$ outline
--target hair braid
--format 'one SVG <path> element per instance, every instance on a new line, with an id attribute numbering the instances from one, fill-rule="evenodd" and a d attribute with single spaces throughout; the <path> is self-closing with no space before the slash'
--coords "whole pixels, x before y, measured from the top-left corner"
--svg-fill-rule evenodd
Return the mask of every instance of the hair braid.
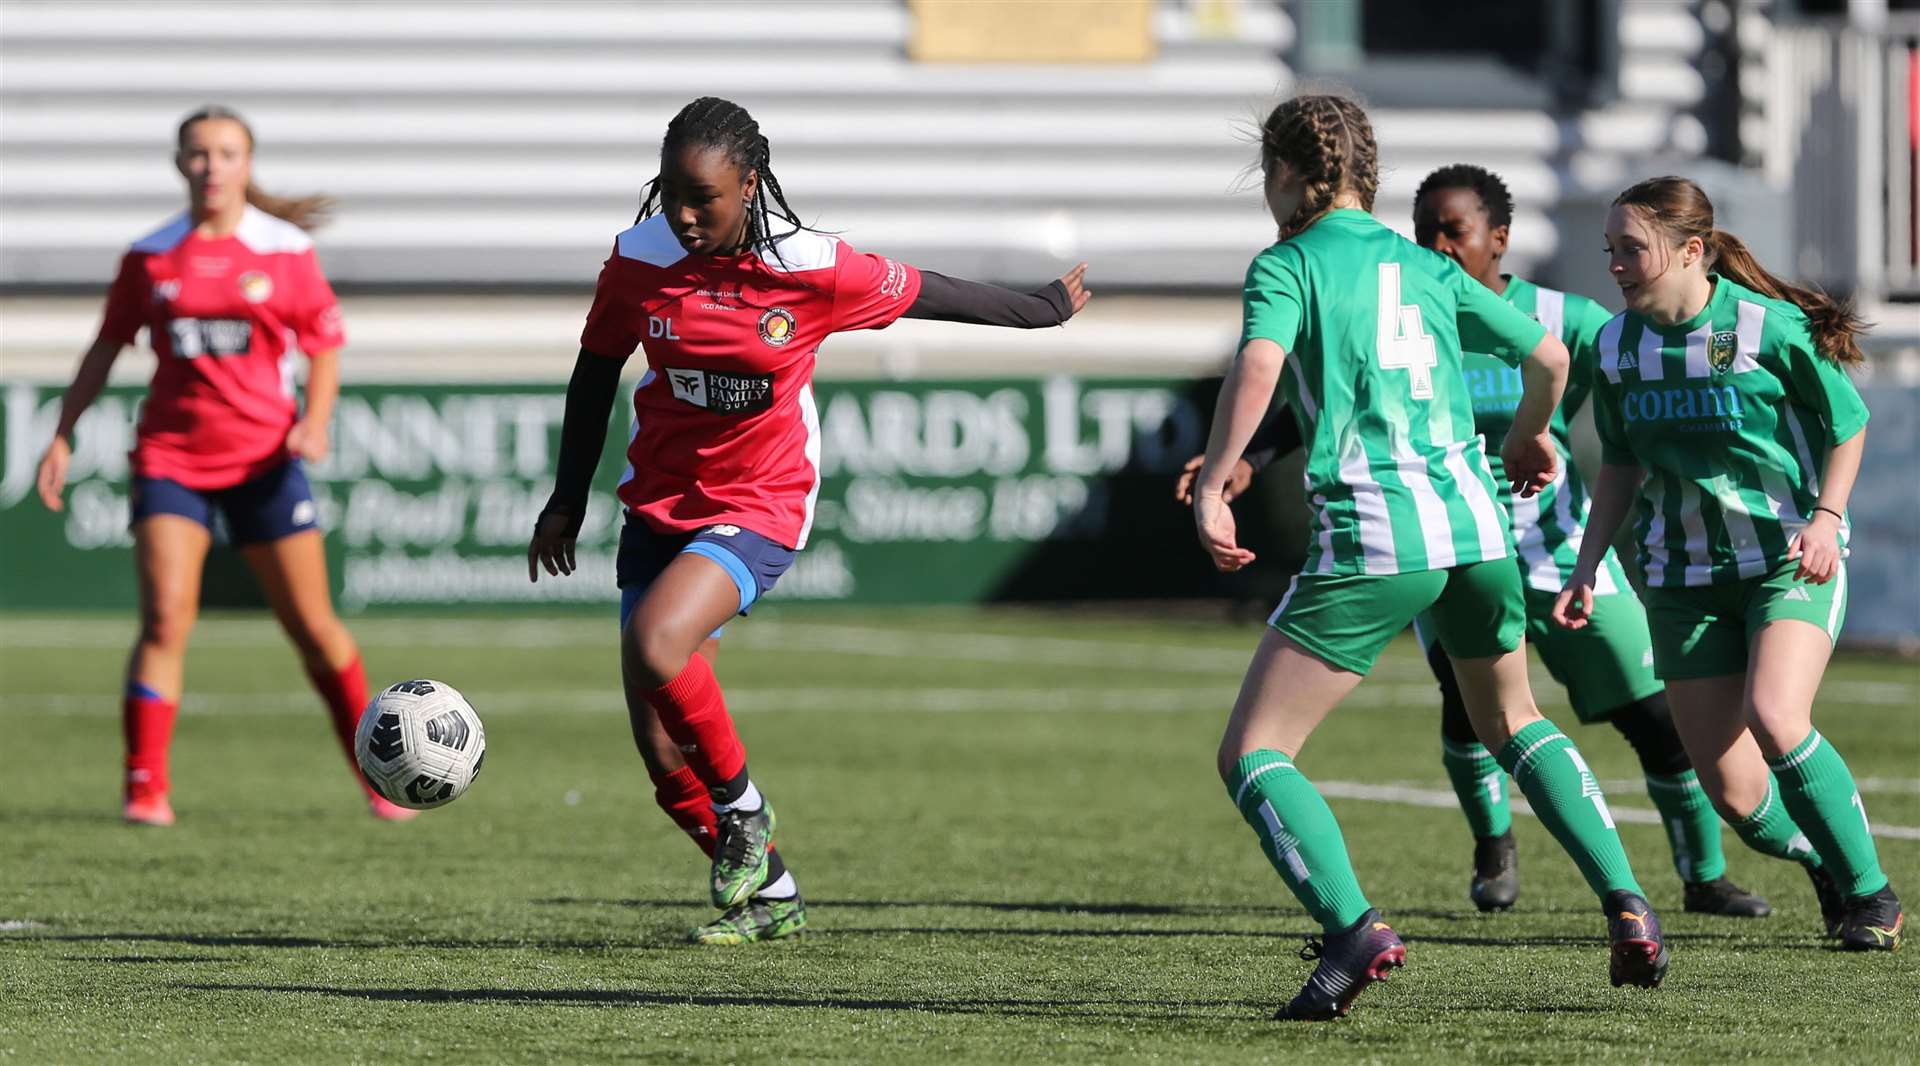
<path id="1" fill-rule="evenodd" d="M 1378 185 L 1377 149 L 1370 124 L 1361 108 L 1351 100 L 1331 95 L 1305 95 L 1283 102 L 1270 114 L 1262 128 L 1262 171 L 1270 176 L 1275 165 L 1284 163 L 1303 183 L 1301 204 L 1281 228 L 1282 240 L 1297 235 L 1330 210 L 1343 190 L 1355 194 L 1364 209 L 1371 211 Z"/>
<path id="2" fill-rule="evenodd" d="M 758 189 L 747 205 L 747 229 L 742 249 L 766 250 L 785 237 L 806 227 L 786 199 L 783 189 L 772 168 L 770 143 L 748 111 L 734 102 L 716 97 L 702 97 L 688 103 L 669 123 L 660 148 L 663 155 L 690 147 L 720 148 L 744 176 L 750 172 L 758 175 Z M 658 174 L 644 187 L 636 223 L 656 213 L 661 206 Z M 791 227 L 774 234 L 772 220 L 777 217 Z"/>

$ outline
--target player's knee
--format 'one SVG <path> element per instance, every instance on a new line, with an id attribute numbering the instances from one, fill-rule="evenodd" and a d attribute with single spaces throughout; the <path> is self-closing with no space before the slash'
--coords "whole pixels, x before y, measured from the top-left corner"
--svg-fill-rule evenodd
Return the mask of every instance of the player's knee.
<path id="1" fill-rule="evenodd" d="M 690 640 L 680 627 L 636 617 L 628 635 L 629 660 L 637 679 L 651 689 L 667 684 L 683 670 L 697 646 L 697 640 Z"/>
<path id="2" fill-rule="evenodd" d="M 164 602 L 146 605 L 142 611 L 139 639 L 142 644 L 174 651 L 184 651 L 197 614 L 189 602 L 173 603 Z"/>
<path id="3" fill-rule="evenodd" d="M 1811 727 L 1810 718 L 1803 712 L 1795 716 L 1790 710 L 1774 707 L 1766 708 L 1750 706 L 1746 716 L 1746 725 L 1766 758 L 1780 758 L 1806 739 Z"/>
<path id="4" fill-rule="evenodd" d="M 1692 769 L 1692 764 L 1674 725 L 1670 708 L 1665 693 L 1661 691 L 1616 709 L 1606 719 L 1628 742 L 1635 751 L 1645 773 L 1660 776 L 1672 776 Z"/>

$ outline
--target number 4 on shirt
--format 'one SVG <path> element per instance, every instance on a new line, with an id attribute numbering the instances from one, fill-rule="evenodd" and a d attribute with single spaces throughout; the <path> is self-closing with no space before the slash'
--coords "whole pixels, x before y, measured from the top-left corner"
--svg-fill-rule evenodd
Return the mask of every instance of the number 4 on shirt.
<path id="1" fill-rule="evenodd" d="M 1413 399 L 1430 400 L 1433 396 L 1433 369 L 1438 363 L 1434 338 L 1425 332 L 1420 309 L 1416 304 L 1401 304 L 1401 264 L 1394 262 L 1383 262 L 1378 265 L 1378 307 L 1377 352 L 1380 365 L 1387 369 L 1407 369 L 1410 374 L 1410 393 Z"/>

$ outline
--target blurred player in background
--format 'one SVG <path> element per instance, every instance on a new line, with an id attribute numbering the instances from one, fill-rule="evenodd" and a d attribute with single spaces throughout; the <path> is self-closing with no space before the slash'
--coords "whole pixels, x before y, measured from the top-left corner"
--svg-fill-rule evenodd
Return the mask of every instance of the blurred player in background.
<path id="1" fill-rule="evenodd" d="M 1881 868 L 1857 786 L 1843 757 L 1811 724 L 1812 704 L 1846 611 L 1847 504 L 1863 455 L 1868 413 L 1845 368 L 1863 361 L 1856 337 L 1866 326 L 1848 305 L 1776 278 L 1759 265 L 1739 238 L 1715 228 L 1712 203 L 1692 180 L 1664 176 L 1640 182 L 1617 197 L 1605 223 L 1611 269 L 1629 308 L 1599 334 L 1594 403 L 1604 462 L 1593 493 L 1589 536 L 1554 608 L 1554 620 L 1575 630 L 1594 624 L 1598 578 L 1605 549 L 1633 502 L 1656 670 L 1681 710 L 1675 721 L 1710 794 L 1734 793 L 1734 810 L 1758 819 L 1783 804 L 1829 868 L 1845 903 L 1831 934 L 1850 950 L 1896 950 L 1903 939 L 1904 912 Z M 1757 753 L 1772 767 L 1772 779 L 1745 772 Z"/>
<path id="2" fill-rule="evenodd" d="M 1558 454 L 1549 428 L 1567 377 L 1569 356 L 1559 340 L 1444 257 L 1408 242 L 1371 217 L 1378 159 L 1369 120 L 1354 102 L 1331 96 L 1301 96 L 1280 104 L 1263 124 L 1261 166 L 1280 241 L 1256 257 L 1247 274 L 1243 345 L 1223 385 L 1204 463 L 1192 488 L 1200 541 L 1222 571 L 1239 569 L 1255 556 L 1237 544 L 1225 483 L 1280 386 L 1311 442 L 1306 474 L 1315 527 L 1307 560 L 1271 617 L 1219 747 L 1218 772 L 1277 872 L 1325 931 L 1303 954 L 1320 959 L 1303 990 L 1277 1013 L 1282 1019 L 1324 1019 L 1344 1014 L 1357 994 L 1405 960 L 1401 941 L 1360 889 L 1334 814 L 1293 761 L 1318 723 L 1356 687 L 1390 639 L 1430 608 L 1439 640 L 1453 657 L 1473 723 L 1580 868 L 1608 917 L 1611 981 L 1653 987 L 1661 981 L 1669 958 L 1655 917 L 1632 873 L 1597 784 L 1571 741 L 1540 716 L 1530 693 L 1523 644 L 1526 609 L 1505 523 L 1461 380 L 1461 348 L 1485 352 L 1522 371 L 1525 388 L 1505 443 L 1505 470 L 1528 497 L 1555 481 Z"/>
<path id="3" fill-rule="evenodd" d="M 1458 163 L 1429 173 L 1416 195 L 1413 213 L 1417 243 L 1451 257 L 1483 284 L 1561 338 L 1573 355 L 1569 384 L 1550 428 L 1563 474 L 1534 497 L 1502 491 L 1516 547 L 1527 611 L 1527 636 L 1585 724 L 1604 720 L 1620 731 L 1636 751 L 1684 886 L 1684 907 L 1691 912 L 1755 918 L 1771 912 L 1766 901 L 1727 880 L 1718 822 L 1723 813 L 1743 841 L 1764 854 L 1801 862 L 1813 881 L 1824 915 L 1837 913 L 1840 897 L 1820 859 L 1782 806 L 1740 807 L 1736 792 L 1709 794 L 1697 778 L 1675 726 L 1663 686 L 1652 671 L 1651 642 L 1643 608 L 1610 549 L 1603 555 L 1592 624 L 1574 632 L 1549 623 L 1554 598 L 1574 569 L 1588 506 L 1585 486 L 1574 463 L 1567 425 L 1590 394 L 1597 335 L 1611 315 L 1593 301 L 1501 273 L 1513 205 L 1504 181 L 1481 167 Z M 1517 861 L 1504 775 L 1491 752 L 1477 740 L 1450 661 L 1435 639 L 1431 618 L 1424 616 L 1414 624 L 1442 693 L 1442 762 L 1476 839 L 1470 897 L 1482 911 L 1508 909 L 1518 896 Z M 1504 482 L 1498 452 L 1521 398 L 1520 375 L 1490 356 L 1463 351 L 1467 388 L 1497 486 Z M 1257 469 L 1300 444 L 1295 421 L 1284 410 L 1266 421 L 1228 483 L 1228 499 L 1238 494 Z M 1728 773 L 1742 779 L 1738 793 L 1767 792 L 1768 767 L 1755 749 L 1710 779 L 1719 787 Z M 1183 475 L 1177 495 L 1190 496 L 1191 474 Z"/>
<path id="4" fill-rule="evenodd" d="M 618 495 L 627 510 L 617 559 L 623 675 L 632 729 L 662 809 L 712 857 L 710 894 L 722 916 L 691 932 L 696 943 L 735 944 L 791 936 L 807 918 L 794 878 L 772 843 L 776 817 L 752 778 L 712 666 L 722 625 L 769 591 L 807 541 L 818 487 L 821 439 L 811 383 L 817 349 L 830 333 L 884 327 L 904 316 L 1028 328 L 1061 324 L 1087 303 L 1083 264 L 1037 293 L 1025 294 L 945 277 L 854 248 L 801 225 L 770 166 L 770 144 L 746 110 L 728 101 L 706 96 L 685 106 L 666 128 L 657 178 L 647 186 L 638 220 L 618 237 L 601 275 L 568 391 L 556 487 L 529 544 L 529 577 L 572 573 L 578 534 L 625 359 L 643 347 L 649 366 L 634 394 L 634 433 Z"/>
<path id="5" fill-rule="evenodd" d="M 168 753 L 183 683 L 185 653 L 199 605 L 202 572 L 217 518 L 252 570 L 322 698 L 351 764 L 354 729 L 369 699 L 359 649 L 333 610 L 315 507 L 302 463 L 327 455 L 329 418 L 339 389 L 338 350 L 345 341 L 339 310 L 306 231 L 319 222 L 327 202 L 323 198 L 285 199 L 266 195 L 252 182 L 253 135 L 239 114 L 212 106 L 189 115 L 178 127 L 176 165 L 187 183 L 188 210 L 132 244 L 110 289 L 101 329 L 66 391 L 56 432 L 38 468 L 38 493 L 49 508 L 60 511 L 75 424 L 102 389 L 121 350 L 145 328 L 158 360 L 132 452 L 131 520 L 142 622 L 127 668 L 122 716 L 127 750 L 124 815 L 131 824 L 168 825 L 175 819 L 169 798 Z M 290 338 L 310 360 L 304 412 L 296 401 Z M 398 821 L 415 815 L 366 790 L 374 815 Z"/>

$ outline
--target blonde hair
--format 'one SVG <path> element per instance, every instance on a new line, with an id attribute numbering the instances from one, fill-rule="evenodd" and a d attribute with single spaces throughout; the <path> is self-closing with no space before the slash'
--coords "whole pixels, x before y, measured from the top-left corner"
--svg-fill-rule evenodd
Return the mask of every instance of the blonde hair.
<path id="1" fill-rule="evenodd" d="M 327 221 L 336 201 L 324 195 L 313 194 L 302 197 L 283 197 L 269 194 L 250 180 L 244 193 L 247 203 L 267 213 L 287 221 L 304 230 L 316 229 Z M 179 125 L 176 137 L 177 150 L 185 150 L 187 134 L 193 126 L 204 121 L 220 120 L 234 122 L 245 133 L 250 151 L 255 144 L 252 128 L 241 115 L 232 109 L 217 105 L 207 105 L 186 116 Z"/>
<path id="2" fill-rule="evenodd" d="M 1277 163 L 1283 162 L 1304 181 L 1303 199 L 1291 218 L 1281 225 L 1282 240 L 1296 236 L 1329 211 L 1342 189 L 1356 194 L 1365 210 L 1372 211 L 1378 184 L 1377 147 L 1369 120 L 1358 102 L 1335 94 L 1313 94 L 1294 97 L 1276 106 L 1261 126 L 1261 168 L 1269 176 Z"/>
<path id="3" fill-rule="evenodd" d="M 1727 231 L 1715 228 L 1713 204 L 1695 182 L 1681 176 L 1664 176 L 1644 180 L 1623 191 L 1612 203 L 1640 211 L 1651 226 L 1665 233 L 1675 248 L 1694 236 L 1703 239 L 1709 269 L 1767 297 L 1795 304 L 1805 315 L 1818 352 L 1838 364 L 1855 365 L 1865 361 L 1857 340 L 1867 329 L 1867 322 L 1856 312 L 1852 299 L 1837 300 L 1816 288 L 1797 285 L 1777 277 L 1762 267 L 1741 239 Z"/>

